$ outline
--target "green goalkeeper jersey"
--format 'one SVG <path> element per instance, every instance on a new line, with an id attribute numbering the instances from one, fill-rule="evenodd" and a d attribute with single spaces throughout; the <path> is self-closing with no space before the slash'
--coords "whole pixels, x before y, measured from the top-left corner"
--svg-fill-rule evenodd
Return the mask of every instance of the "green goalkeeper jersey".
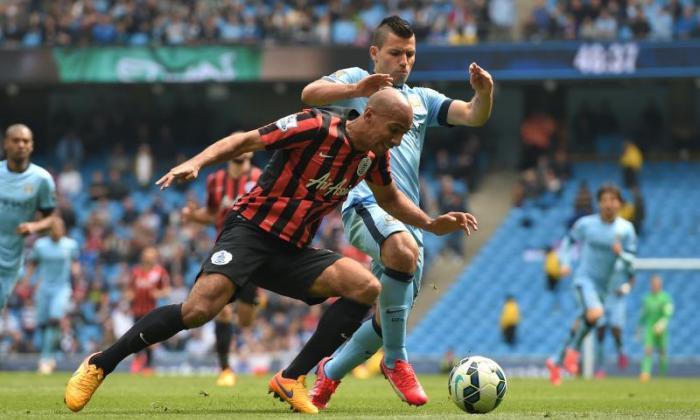
<path id="1" fill-rule="evenodd" d="M 674 308 L 672 298 L 668 293 L 662 291 L 656 294 L 650 293 L 644 298 L 642 311 L 639 324 L 651 329 L 658 321 L 663 320 L 666 322 L 671 318 Z"/>

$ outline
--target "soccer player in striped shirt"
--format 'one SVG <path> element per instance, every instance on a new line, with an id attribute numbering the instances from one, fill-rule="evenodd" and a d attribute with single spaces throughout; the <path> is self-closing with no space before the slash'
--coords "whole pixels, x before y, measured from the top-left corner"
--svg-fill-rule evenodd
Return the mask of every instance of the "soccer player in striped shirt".
<path id="1" fill-rule="evenodd" d="M 411 405 L 424 405 L 428 399 L 409 362 L 405 344 L 407 318 L 422 283 L 423 261 L 423 234 L 420 228 L 407 225 L 391 217 L 380 207 L 368 186 L 363 183 L 351 192 L 342 209 L 345 232 L 351 244 L 373 258 L 372 271 L 381 280 L 382 288 L 377 311 L 333 358 L 322 360 L 317 372 L 317 379 L 312 392 L 314 404 L 323 409 L 343 377 L 383 346 L 385 353 L 380 368 L 400 398 Z M 392 167 L 397 187 L 415 203 L 419 202 L 419 164 L 428 128 L 439 126 L 481 126 L 488 120 L 491 111 L 493 82 L 490 74 L 473 62 L 469 67 L 467 77 L 476 94 L 469 102 L 449 98 L 433 89 L 410 86 L 406 83 L 416 58 L 416 43 L 414 33 L 408 22 L 395 15 L 384 19 L 375 31 L 369 52 L 374 65 L 374 75 L 358 67 L 343 69 L 313 82 L 304 88 L 301 99 L 306 103 L 315 106 L 330 104 L 351 107 L 360 111 L 366 108 L 367 97 L 381 87 L 391 87 L 407 98 L 413 109 L 413 121 L 400 146 L 391 150 Z"/>
<path id="2" fill-rule="evenodd" d="M 277 373 L 269 383 L 269 391 L 300 413 L 318 413 L 305 388 L 305 375 L 317 362 L 315 354 L 329 354 L 357 329 L 378 296 L 381 286 L 377 278 L 359 263 L 328 250 L 310 248 L 310 243 L 324 216 L 344 201 L 350 189 L 366 178 L 378 203 L 397 219 L 440 235 L 462 230 L 469 233 L 477 222 L 469 213 L 453 212 L 431 218 L 395 187 L 391 176 L 388 151 L 399 144 L 412 123 L 412 110 L 406 98 L 393 89 L 384 89 L 372 95 L 362 115 L 350 109 L 340 114 L 326 110 L 312 109 L 282 118 L 260 129 L 230 136 L 215 143 L 193 158 L 171 170 L 156 183 L 166 188 L 176 181 L 195 179 L 202 167 L 225 161 L 246 152 L 268 149 L 275 152 L 254 189 L 236 202 L 209 256 L 204 262 L 193 289 L 184 303 L 157 308 L 139 321 L 111 347 L 86 358 L 68 382 L 65 393 L 66 404 L 73 411 L 81 410 L 108 374 L 126 357 L 150 344 L 165 340 L 181 330 L 200 326 L 212 319 L 231 299 L 239 288 L 250 282 L 274 292 L 315 305 L 330 297 L 339 297 L 322 316 L 317 330 L 324 339 L 313 342 L 309 354 L 302 353 L 285 369 Z"/>
<path id="3" fill-rule="evenodd" d="M 242 195 L 252 190 L 259 178 L 261 170 L 251 164 L 252 152 L 237 156 L 229 161 L 226 168 L 218 170 L 207 177 L 206 188 L 206 206 L 201 208 L 187 207 L 183 208 L 182 212 L 183 222 L 191 221 L 203 224 L 214 224 L 219 234 L 234 202 Z M 229 352 L 233 335 L 233 310 L 231 305 L 226 305 L 215 319 L 215 346 L 221 371 L 215 383 L 220 386 L 234 386 L 236 382 L 236 377 L 229 364 Z M 236 296 L 236 308 L 237 322 L 240 327 L 247 327 L 251 325 L 256 313 L 258 287 L 252 282 L 247 284 L 239 290 Z"/>

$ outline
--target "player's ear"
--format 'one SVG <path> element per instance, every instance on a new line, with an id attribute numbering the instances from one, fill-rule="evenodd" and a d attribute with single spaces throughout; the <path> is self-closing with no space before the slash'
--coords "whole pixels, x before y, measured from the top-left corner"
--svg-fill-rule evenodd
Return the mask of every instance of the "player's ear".
<path id="1" fill-rule="evenodd" d="M 369 52 L 370 56 L 373 62 L 376 64 L 379 48 L 376 46 L 372 45 L 371 47 L 370 45 Z"/>

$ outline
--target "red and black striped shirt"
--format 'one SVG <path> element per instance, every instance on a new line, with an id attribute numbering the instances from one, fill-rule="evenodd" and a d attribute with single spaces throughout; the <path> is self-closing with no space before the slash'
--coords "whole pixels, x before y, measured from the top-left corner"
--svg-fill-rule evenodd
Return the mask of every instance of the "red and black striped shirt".
<path id="1" fill-rule="evenodd" d="M 361 151 L 354 149 L 345 131 L 346 121 L 357 116 L 355 111 L 347 112 L 343 115 L 320 109 L 310 109 L 285 117 L 272 124 L 260 128 L 259 132 L 267 150 L 276 150 L 260 178 L 256 187 L 249 193 L 243 195 L 234 205 L 233 210 L 262 229 L 299 247 L 306 247 L 313 238 L 324 216 L 345 200 L 349 191 L 365 178 L 372 183 L 380 185 L 390 185 L 391 179 L 389 153 L 379 156 L 370 151 Z"/>
<path id="2" fill-rule="evenodd" d="M 238 178 L 231 177 L 226 169 L 221 169 L 211 174 L 207 178 L 206 185 L 207 199 L 206 197 L 207 208 L 210 212 L 216 214 L 215 221 L 216 231 L 220 231 L 225 221 L 226 217 L 231 210 L 233 203 L 242 195 L 252 190 L 259 178 L 262 171 L 256 167 L 252 167 L 248 172 L 241 174 Z"/>

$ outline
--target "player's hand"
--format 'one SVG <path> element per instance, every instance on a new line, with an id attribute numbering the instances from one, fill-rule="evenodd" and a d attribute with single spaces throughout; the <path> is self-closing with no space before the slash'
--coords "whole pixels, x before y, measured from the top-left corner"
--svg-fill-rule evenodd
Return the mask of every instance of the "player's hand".
<path id="1" fill-rule="evenodd" d="M 568 277 L 571 273 L 571 268 L 568 266 L 562 266 L 560 269 L 560 273 L 561 277 Z"/>
<path id="2" fill-rule="evenodd" d="M 471 63 L 469 67 L 469 79 L 471 87 L 479 94 L 483 94 L 490 95 L 493 89 L 493 80 L 491 75 L 485 70 L 479 66 L 475 63 Z"/>
<path id="3" fill-rule="evenodd" d="M 195 210 L 194 206 L 190 204 L 188 204 L 188 205 L 181 209 L 181 218 L 183 223 L 188 223 L 192 221 L 192 217 Z"/>
<path id="4" fill-rule="evenodd" d="M 386 87 L 391 87 L 393 84 L 393 78 L 388 74 L 378 73 L 367 76 L 358 82 L 355 87 L 358 96 L 363 97 L 368 97 L 370 96 L 379 90 Z"/>
<path id="5" fill-rule="evenodd" d="M 615 242 L 612 246 L 612 250 L 614 254 L 619 256 L 622 252 L 622 247 L 620 243 L 621 242 Z"/>
<path id="6" fill-rule="evenodd" d="M 428 231 L 437 235 L 443 235 L 454 232 L 462 229 L 467 235 L 471 235 L 471 230 L 478 230 L 478 223 L 475 217 L 471 213 L 457 212 L 448 212 L 450 213 L 443 214 L 432 220 L 426 228 Z"/>
<path id="7" fill-rule="evenodd" d="M 26 223 L 22 223 L 17 227 L 16 232 L 21 235 L 30 235 L 36 232 L 36 223 L 32 222 L 24 222 Z"/>
<path id="8" fill-rule="evenodd" d="M 657 322 L 656 322 L 653 327 L 654 332 L 656 335 L 660 335 L 665 331 L 666 327 L 666 323 L 662 320 Z"/>
<path id="9" fill-rule="evenodd" d="M 195 179 L 198 175 L 200 167 L 189 161 L 187 161 L 173 168 L 155 183 L 163 189 L 170 187 L 175 182 L 191 181 Z"/>

